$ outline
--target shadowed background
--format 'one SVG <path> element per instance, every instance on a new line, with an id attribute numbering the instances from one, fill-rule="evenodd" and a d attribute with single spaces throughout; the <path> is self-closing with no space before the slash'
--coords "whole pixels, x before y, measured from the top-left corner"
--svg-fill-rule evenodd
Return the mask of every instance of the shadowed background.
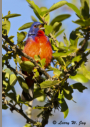
<path id="1" fill-rule="evenodd" d="M 61 121 L 66 122 L 70 122 L 69 127 L 73 127 L 71 126 L 77 127 L 79 122 L 79 121 L 86 122 L 86 123 L 85 127 L 89 127 L 90 125 L 90 81 L 86 84 L 84 84 L 84 85 L 89 88 L 83 91 L 85 92 L 81 93 L 76 90 L 74 91 L 73 96 L 73 100 L 77 102 L 77 103 L 72 102 L 74 101 L 70 101 L 66 100 L 67 103 L 69 108 L 69 113 L 66 119 L 64 119 L 63 114 L 60 110 L 56 110 L 51 113 L 54 115 L 49 118 L 49 123 L 44 127 L 50 127 L 50 126 L 54 127 L 54 126 L 58 127 L 61 126 L 58 124 Z M 9 11 L 12 13 L 17 13 L 22 15 L 20 17 L 10 18 L 11 26 L 10 33 L 9 31 L 9 36 L 13 35 L 15 36 L 13 40 L 14 40 L 15 44 L 17 44 L 17 32 L 19 27 L 28 22 L 31 22 L 31 15 L 35 16 L 32 9 L 31 9 L 26 1 L 27 0 L 3 0 L 2 3 L 2 10 L 3 16 L 7 15 L 8 11 Z M 63 24 L 62 29 L 65 28 L 65 31 L 57 38 L 59 41 L 63 41 L 63 36 L 65 32 L 66 35 L 68 40 L 71 31 L 78 27 L 79 26 L 71 22 L 77 19 L 77 17 L 74 12 L 74 11 L 65 5 L 65 6 L 62 7 L 50 13 L 50 18 L 52 19 L 56 16 L 60 14 L 71 14 L 71 17 L 62 22 Z M 14 111 L 12 114 L 9 109 L 6 110 L 2 110 L 2 127 L 22 127 L 25 125 L 26 121 L 23 117 Z M 36 4 L 40 7 L 44 6 L 48 8 L 50 8 L 52 5 L 61 0 L 34 0 L 35 4 Z M 35 121 L 37 117 L 37 114 L 41 111 L 34 109 L 32 112 L 32 117 Z M 80 8 L 80 4 L 79 0 L 66 0 L 66 1 L 74 3 L 78 8 Z M 21 94 L 22 89 L 20 87 L 18 83 L 15 86 L 15 88 L 17 92 L 17 94 Z M 39 102 L 35 100 L 34 99 L 33 105 L 42 105 L 46 102 Z M 13 60 L 11 60 L 10 63 L 12 66 L 13 67 L 15 66 Z M 72 126 L 71 121 L 77 121 L 77 124 L 73 125 Z M 87 65 L 89 70 L 90 70 L 90 66 L 89 65 L 90 61 L 89 59 Z M 73 82 L 75 81 L 69 80 L 67 81 L 71 84 L 75 83 Z M 54 119 L 57 123 L 53 125 L 53 121 Z M 26 110 L 27 108 L 26 106 L 22 107 Z M 5 52 L 3 49 L 2 51 L 3 55 Z M 69 125 L 60 125 L 65 127 Z M 29 29 L 24 30 L 28 32 Z M 50 75 L 53 75 L 51 72 Z M 82 127 L 85 125 L 81 125 Z"/>

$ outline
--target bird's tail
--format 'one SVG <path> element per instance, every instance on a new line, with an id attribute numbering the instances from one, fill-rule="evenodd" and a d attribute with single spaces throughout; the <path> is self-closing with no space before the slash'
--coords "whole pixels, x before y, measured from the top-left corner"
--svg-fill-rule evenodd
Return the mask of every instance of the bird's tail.
<path id="1" fill-rule="evenodd" d="M 34 80 L 32 79 L 33 75 L 33 73 L 31 71 L 30 76 L 28 76 L 25 80 L 25 81 L 29 87 L 28 93 L 27 91 L 26 93 L 23 89 L 22 93 L 21 98 L 23 101 L 29 101 L 33 100 L 34 86 Z M 23 73 L 27 75 L 27 72 L 22 71 Z"/>

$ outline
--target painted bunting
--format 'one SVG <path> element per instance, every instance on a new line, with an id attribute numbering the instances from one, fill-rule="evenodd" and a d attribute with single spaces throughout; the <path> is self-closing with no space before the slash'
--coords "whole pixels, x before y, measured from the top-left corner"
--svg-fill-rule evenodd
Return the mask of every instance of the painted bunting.
<path id="1" fill-rule="evenodd" d="M 25 48 L 24 46 L 23 52 L 26 53 L 26 54 L 34 59 L 35 54 L 36 55 L 39 55 L 41 59 L 45 58 L 46 60 L 45 68 L 50 64 L 52 57 L 52 49 L 51 45 L 49 41 L 49 38 L 45 35 L 44 28 L 44 24 L 43 24 L 39 22 L 34 22 L 31 27 L 28 33 L 28 37 L 25 43 Z M 29 75 L 27 72 L 23 71 L 22 72 L 28 76 L 25 80 L 28 86 L 29 86 L 29 90 L 27 94 L 24 90 L 23 90 L 21 98 L 23 99 L 21 100 L 24 100 L 29 101 L 33 99 L 33 95 L 34 81 L 32 78 L 33 77 L 33 73 L 32 71 Z M 27 58 L 23 57 L 22 56 L 22 61 L 30 61 Z"/>

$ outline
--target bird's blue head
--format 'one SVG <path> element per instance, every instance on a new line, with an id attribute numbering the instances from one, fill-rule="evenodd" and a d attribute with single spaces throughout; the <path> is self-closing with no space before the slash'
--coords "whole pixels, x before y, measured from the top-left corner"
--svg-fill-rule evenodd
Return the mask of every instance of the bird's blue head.
<path id="1" fill-rule="evenodd" d="M 30 29 L 28 33 L 28 37 L 35 36 L 36 36 L 39 30 L 42 30 L 43 32 L 44 28 L 44 24 L 39 22 L 35 22 L 31 25 Z"/>

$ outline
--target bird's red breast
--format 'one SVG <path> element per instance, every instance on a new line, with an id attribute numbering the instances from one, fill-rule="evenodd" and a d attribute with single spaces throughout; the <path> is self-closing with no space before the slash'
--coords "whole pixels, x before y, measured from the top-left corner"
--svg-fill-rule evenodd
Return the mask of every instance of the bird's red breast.
<path id="1" fill-rule="evenodd" d="M 48 39 L 45 35 L 43 31 L 39 30 L 37 35 L 34 39 L 28 38 L 26 41 L 26 42 L 23 52 L 30 56 L 30 57 L 34 58 L 35 55 L 39 55 L 41 59 L 45 58 L 46 60 L 46 62 L 45 67 L 46 67 L 50 64 L 52 57 L 52 50 L 51 45 Z M 29 61 L 27 58 L 23 57 L 22 56 L 22 61 Z"/>

